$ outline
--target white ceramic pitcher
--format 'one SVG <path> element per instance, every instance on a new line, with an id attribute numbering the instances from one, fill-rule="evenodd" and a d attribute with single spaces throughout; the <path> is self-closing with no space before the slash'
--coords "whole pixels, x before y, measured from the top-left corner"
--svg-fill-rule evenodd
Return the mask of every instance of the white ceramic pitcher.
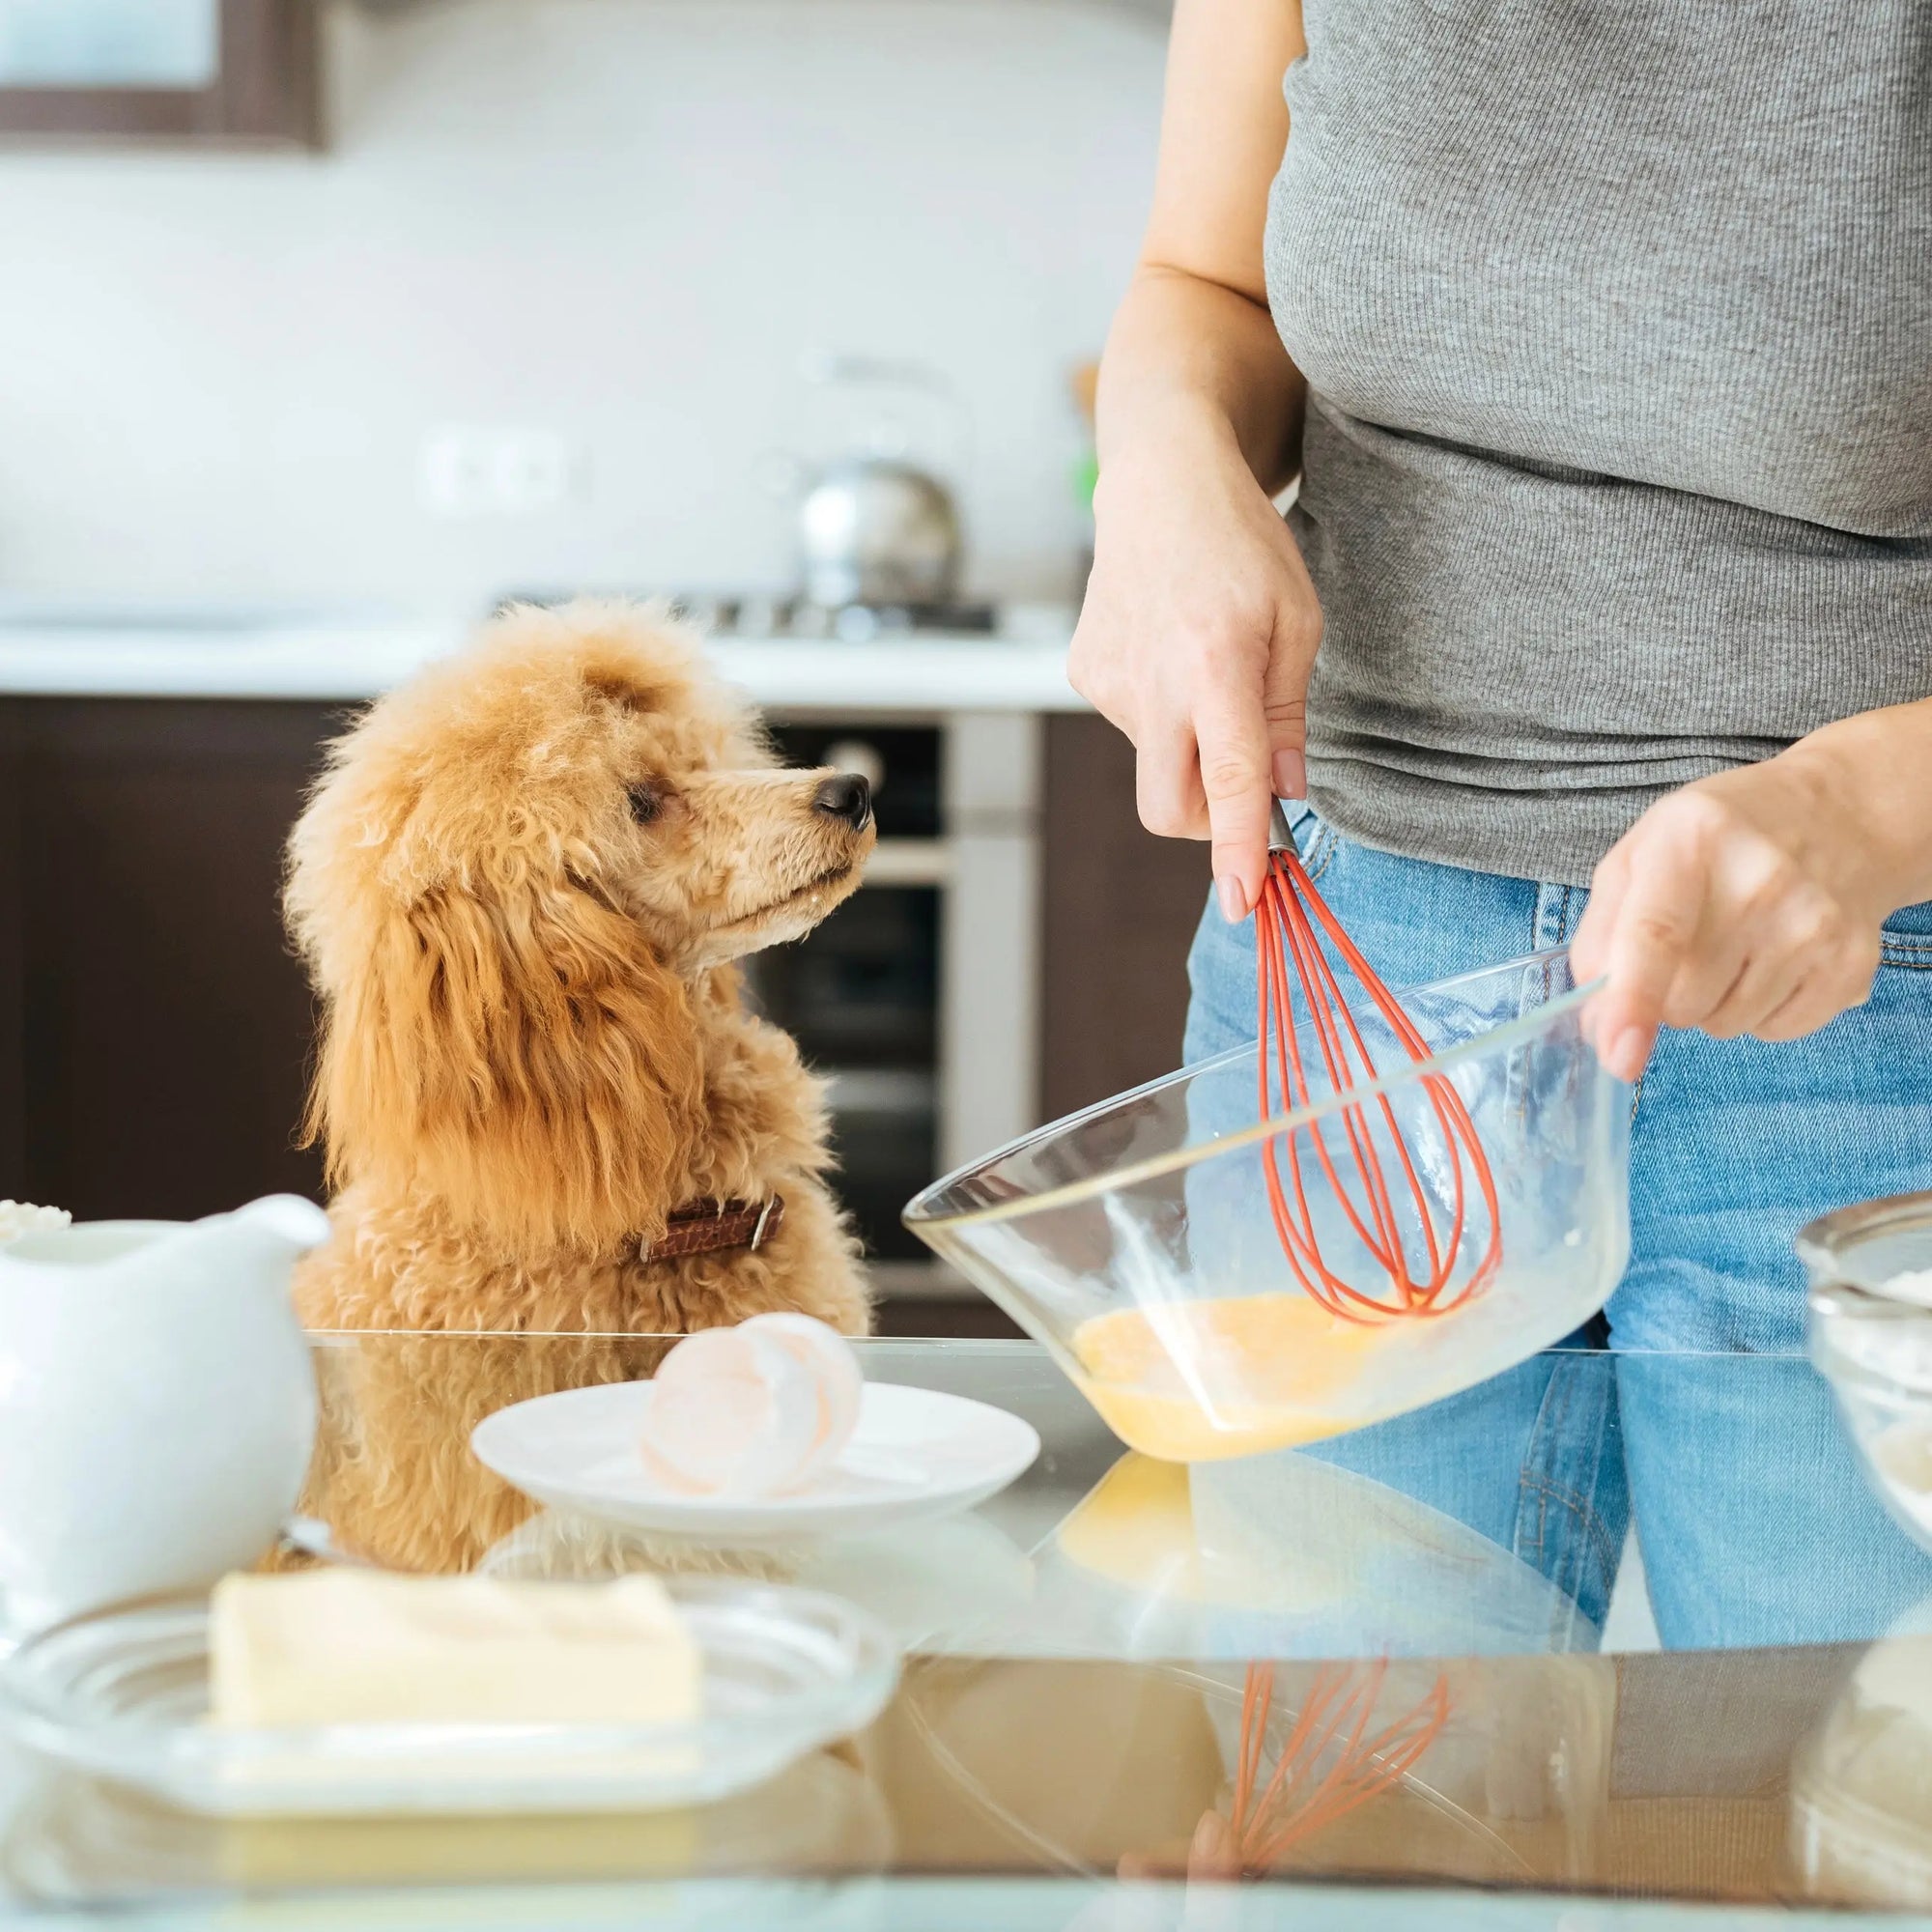
<path id="1" fill-rule="evenodd" d="M 317 1427 L 314 1372 L 288 1293 L 294 1261 L 327 1237 L 328 1220 L 312 1203 L 284 1194 L 196 1222 L 105 1221 L 30 1233 L 0 1247 L 0 1632 L 16 1635 L 59 1618 L 141 1594 L 204 1586 L 261 1556 L 299 1496 Z"/>

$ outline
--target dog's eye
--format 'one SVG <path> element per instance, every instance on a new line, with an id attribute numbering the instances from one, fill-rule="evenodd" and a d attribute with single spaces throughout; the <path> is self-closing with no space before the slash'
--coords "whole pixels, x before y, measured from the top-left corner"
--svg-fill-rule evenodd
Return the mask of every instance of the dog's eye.
<path id="1" fill-rule="evenodd" d="M 663 801 L 659 792 L 647 783 L 638 783 L 627 787 L 627 793 L 630 814 L 635 822 L 640 825 L 648 825 L 658 817 L 662 810 Z"/>

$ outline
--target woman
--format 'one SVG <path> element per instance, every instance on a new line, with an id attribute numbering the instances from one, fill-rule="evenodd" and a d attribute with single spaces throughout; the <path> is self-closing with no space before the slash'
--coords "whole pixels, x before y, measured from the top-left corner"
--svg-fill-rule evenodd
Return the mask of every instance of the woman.
<path id="1" fill-rule="evenodd" d="M 1858 1635 L 1883 1605 L 1932 1585 L 1860 1491 L 1812 1382 L 1735 1364 L 1674 1372 L 1634 1350 L 1799 1349 L 1804 1306 L 1789 1237 L 1813 1212 L 1859 1198 L 1932 1185 L 1932 10 L 1898 0 L 1821 15 L 1784 0 L 1539 7 L 1517 0 L 1178 0 L 1153 215 L 1101 367 L 1096 561 L 1071 661 L 1074 684 L 1137 745 L 1141 816 L 1154 832 L 1211 839 L 1216 895 L 1191 957 L 1190 1059 L 1254 1035 L 1252 905 L 1264 871 L 1270 793 L 1300 801 L 1295 833 L 1324 893 L 1391 984 L 1414 983 L 1567 940 L 1580 977 L 1606 977 L 1588 1020 L 1605 1064 L 1640 1087 L 1634 1128 L 1634 1257 L 1601 1334 L 1616 1356 L 1541 1363 L 1411 1421 L 1344 1439 L 1333 1454 L 1435 1497 L 1539 1563 L 1600 1616 L 1634 1503 L 1667 1641 Z M 1833 1596 L 1806 1525 L 1858 1523 L 1867 1560 Z M 1270 497 L 1300 475 L 1286 523 Z M 1713 1527 L 1750 1521 L 1748 1549 Z"/>

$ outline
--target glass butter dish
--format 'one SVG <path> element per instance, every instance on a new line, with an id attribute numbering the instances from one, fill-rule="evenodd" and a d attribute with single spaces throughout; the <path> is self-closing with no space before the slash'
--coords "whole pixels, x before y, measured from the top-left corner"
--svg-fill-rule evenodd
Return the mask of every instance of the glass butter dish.
<path id="1" fill-rule="evenodd" d="M 897 1652 L 886 1629 L 855 1605 L 829 1594 L 731 1579 L 683 1577 L 665 1580 L 702 1659 L 702 1715 L 693 1722 L 656 1725 L 364 1723 L 296 1730 L 226 1730 L 209 1724 L 209 1609 L 204 1598 L 155 1600 L 61 1623 L 23 1643 L 0 1669 L 0 1725 L 42 1755 L 195 1813 L 218 1817 L 514 1814 L 653 1809 L 712 1802 L 772 1777 L 800 1758 L 870 1723 L 897 1685 Z"/>

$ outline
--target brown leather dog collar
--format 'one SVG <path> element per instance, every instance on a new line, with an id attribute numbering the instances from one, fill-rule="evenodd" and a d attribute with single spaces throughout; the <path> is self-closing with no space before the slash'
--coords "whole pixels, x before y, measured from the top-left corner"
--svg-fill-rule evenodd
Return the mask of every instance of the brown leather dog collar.
<path id="1" fill-rule="evenodd" d="M 695 1204 L 676 1210 L 668 1218 L 665 1234 L 656 1240 L 639 1242 L 639 1255 L 642 1261 L 661 1261 L 743 1248 L 755 1252 L 780 1229 L 784 1215 L 784 1198 L 776 1192 L 763 1201 L 725 1200 Z"/>

